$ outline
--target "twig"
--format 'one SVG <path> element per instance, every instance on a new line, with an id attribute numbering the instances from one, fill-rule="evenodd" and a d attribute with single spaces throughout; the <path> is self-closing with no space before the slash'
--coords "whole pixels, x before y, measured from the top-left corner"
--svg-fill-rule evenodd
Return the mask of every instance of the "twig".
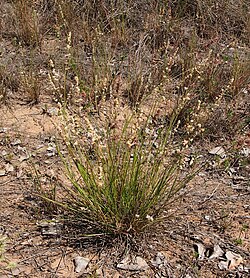
<path id="1" fill-rule="evenodd" d="M 60 258 L 59 262 L 57 266 L 54 274 L 53 277 L 56 277 L 56 275 L 60 265 L 63 258 L 64 256 L 65 258 L 65 253 L 62 249 L 62 254 Z"/>
<path id="2" fill-rule="evenodd" d="M 201 205 L 212 199 L 217 190 L 219 186 L 218 184 L 214 189 L 212 193 L 207 197 L 203 198 L 205 199 L 198 205 Z"/>

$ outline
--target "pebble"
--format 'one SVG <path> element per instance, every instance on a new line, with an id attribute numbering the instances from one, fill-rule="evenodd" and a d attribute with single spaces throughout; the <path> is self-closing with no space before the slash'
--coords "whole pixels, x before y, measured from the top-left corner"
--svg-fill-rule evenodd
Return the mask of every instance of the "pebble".
<path id="1" fill-rule="evenodd" d="M 213 155 L 217 155 L 221 157 L 222 158 L 226 157 L 226 153 L 223 147 L 219 146 L 218 146 L 214 148 L 209 151 L 209 154 Z"/>
<path id="2" fill-rule="evenodd" d="M 5 176 L 6 175 L 6 171 L 4 169 L 0 169 L 0 176 Z"/>
<path id="3" fill-rule="evenodd" d="M 82 256 L 78 256 L 74 258 L 75 270 L 76 274 L 77 273 L 84 271 L 87 267 L 90 261 L 88 258 L 80 257 Z"/>
<path id="4" fill-rule="evenodd" d="M 149 268 L 149 267 L 146 261 L 142 258 L 138 256 L 132 261 L 130 257 L 127 257 L 123 260 L 117 266 L 117 268 L 125 270 L 136 271 L 143 271 Z"/>

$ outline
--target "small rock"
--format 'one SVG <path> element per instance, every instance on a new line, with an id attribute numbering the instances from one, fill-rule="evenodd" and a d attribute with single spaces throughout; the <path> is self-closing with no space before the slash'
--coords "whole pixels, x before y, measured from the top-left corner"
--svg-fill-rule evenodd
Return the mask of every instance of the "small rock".
<path id="1" fill-rule="evenodd" d="M 27 152 L 26 147 L 22 147 L 18 145 L 17 150 L 18 148 L 18 151 L 26 153 Z"/>
<path id="2" fill-rule="evenodd" d="M 228 268 L 229 270 L 233 270 L 237 267 L 242 263 L 243 263 L 243 258 L 238 254 L 234 253 L 230 251 L 227 251 L 225 255 L 229 263 L 228 264 Z"/>
<path id="3" fill-rule="evenodd" d="M 212 216 L 206 215 L 205 214 L 204 219 L 207 221 L 211 221 L 212 220 L 211 217 Z"/>
<path id="4" fill-rule="evenodd" d="M 54 143 L 50 143 L 47 149 L 47 156 L 50 156 L 48 157 L 54 156 L 57 152 L 56 145 Z"/>
<path id="5" fill-rule="evenodd" d="M 228 261 L 220 261 L 218 264 L 219 269 L 222 270 L 227 270 L 228 268 Z"/>
<path id="6" fill-rule="evenodd" d="M 4 127 L 1 127 L 0 129 L 0 133 L 4 133 L 7 132 L 8 129 Z"/>
<path id="7" fill-rule="evenodd" d="M 13 172 L 14 170 L 14 169 L 13 165 L 8 163 L 8 164 L 5 165 L 5 168 L 6 172 Z"/>
<path id="8" fill-rule="evenodd" d="M 204 259 L 206 255 L 205 252 L 206 254 L 206 249 L 204 245 L 201 243 L 195 243 L 195 246 L 197 246 L 197 250 L 199 257 L 198 255 L 198 259 L 202 260 L 203 259 Z"/>
<path id="9" fill-rule="evenodd" d="M 17 139 L 10 144 L 13 146 L 20 145 L 21 144 L 21 140 L 19 139 Z"/>
<path id="10" fill-rule="evenodd" d="M 104 272 L 102 268 L 98 268 L 95 273 L 97 276 L 98 277 L 104 277 L 104 274 L 103 276 Z"/>
<path id="11" fill-rule="evenodd" d="M 224 251 L 221 249 L 219 245 L 215 245 L 214 248 L 214 250 L 212 254 L 209 258 L 210 260 L 213 259 L 220 257 L 224 255 Z"/>
<path id="12" fill-rule="evenodd" d="M 80 257 L 82 256 L 77 256 L 75 259 L 74 257 L 75 271 L 76 272 L 78 273 L 84 271 L 87 267 L 90 261 L 88 258 Z"/>
<path id="13" fill-rule="evenodd" d="M 11 269 L 11 272 L 13 276 L 19 276 L 21 271 L 20 270 L 19 268 L 18 268 Z"/>
<path id="14" fill-rule="evenodd" d="M 50 116 L 58 116 L 59 109 L 54 107 L 50 108 L 47 109 L 47 114 Z"/>
<path id="15" fill-rule="evenodd" d="M 234 270 L 238 267 L 243 263 L 243 259 L 240 255 L 230 251 L 227 251 L 225 255 L 227 261 L 220 261 L 218 265 L 218 267 L 222 270 Z"/>
<path id="16" fill-rule="evenodd" d="M 6 171 L 4 169 L 0 169 L 0 176 L 5 176 L 6 175 Z"/>
<path id="17" fill-rule="evenodd" d="M 244 147 L 240 153 L 245 156 L 247 157 L 250 156 L 250 148 L 248 147 Z"/>
<path id="18" fill-rule="evenodd" d="M 237 173 L 238 172 L 234 169 L 236 168 L 230 167 L 228 170 L 229 173 L 232 177 L 232 175 Z"/>
<path id="19" fill-rule="evenodd" d="M 20 169 L 16 174 L 17 179 L 18 178 L 21 178 L 22 174 L 23 176 L 23 171 Z"/>
<path id="20" fill-rule="evenodd" d="M 155 258 L 155 260 L 152 260 L 152 265 L 156 267 L 160 267 L 163 263 L 164 265 L 165 256 L 160 252 L 158 252 Z"/>
<path id="21" fill-rule="evenodd" d="M 1 156 L 5 156 L 8 155 L 8 152 L 4 150 L 3 150 L 1 154 L 3 155 Z"/>
<path id="22" fill-rule="evenodd" d="M 42 228 L 41 230 L 41 234 L 44 236 L 56 236 L 58 234 L 58 230 L 56 226 L 47 226 L 46 228 Z"/>
<path id="23" fill-rule="evenodd" d="M 143 271 L 149 268 L 149 267 L 146 261 L 142 258 L 138 256 L 133 260 L 128 256 L 123 260 L 122 260 L 120 264 L 117 265 L 117 268 L 125 270 L 136 271 Z"/>
<path id="24" fill-rule="evenodd" d="M 18 160 L 21 162 L 22 162 L 29 159 L 31 157 L 27 154 L 25 155 L 20 156 Z"/>
<path id="25" fill-rule="evenodd" d="M 209 153 L 209 154 L 213 155 L 217 155 L 221 157 L 222 158 L 226 157 L 226 153 L 223 147 L 219 146 L 217 147 L 216 147 L 210 150 Z"/>

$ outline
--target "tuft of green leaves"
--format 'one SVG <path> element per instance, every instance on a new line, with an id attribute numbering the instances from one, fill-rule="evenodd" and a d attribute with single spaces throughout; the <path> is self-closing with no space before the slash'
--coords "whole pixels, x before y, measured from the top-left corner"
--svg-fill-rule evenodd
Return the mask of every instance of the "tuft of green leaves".
<path id="1" fill-rule="evenodd" d="M 149 227 L 164 219 L 164 214 L 168 208 L 168 205 L 175 200 L 180 190 L 187 185 L 188 181 L 195 175 L 195 170 L 185 174 L 181 169 L 182 164 L 181 157 L 173 161 L 169 155 L 169 149 L 167 143 L 170 132 L 163 132 L 159 137 L 159 147 L 155 148 L 145 135 L 146 124 L 143 129 L 136 136 L 135 143 L 131 146 L 128 142 L 131 135 L 128 131 L 128 122 L 124 127 L 120 137 L 115 137 L 111 130 L 107 132 L 105 140 L 95 142 L 92 147 L 92 155 L 90 155 L 86 147 L 66 136 L 65 143 L 67 148 L 68 157 L 58 148 L 58 151 L 65 166 L 67 176 L 70 182 L 70 185 L 63 184 L 64 198 L 50 201 L 62 207 L 73 214 L 72 220 L 78 219 L 78 221 L 89 225 L 100 234 L 120 236 L 136 235 L 142 232 Z M 45 199 L 49 200 L 46 196 Z"/>

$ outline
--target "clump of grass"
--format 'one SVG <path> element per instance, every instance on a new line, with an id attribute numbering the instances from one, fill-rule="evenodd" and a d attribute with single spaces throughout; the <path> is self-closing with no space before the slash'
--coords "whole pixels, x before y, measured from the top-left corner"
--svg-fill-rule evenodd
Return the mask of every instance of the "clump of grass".
<path id="1" fill-rule="evenodd" d="M 247 91 L 249 80 L 248 71 L 249 73 L 249 64 L 246 60 L 246 53 L 242 52 L 236 47 L 225 46 L 220 52 L 205 48 L 204 54 L 199 53 L 197 46 L 190 41 L 186 47 L 181 50 L 179 60 L 176 59 L 171 68 L 170 75 L 177 84 L 176 89 L 179 94 L 183 95 L 186 99 L 185 105 L 182 106 L 177 118 L 180 122 L 179 128 L 179 132 L 183 137 L 186 133 L 189 137 L 205 138 L 213 140 L 223 137 L 226 138 L 232 138 L 237 132 L 241 131 L 246 125 L 247 116 L 249 112 L 247 107 L 248 97 Z"/>
<path id="2" fill-rule="evenodd" d="M 133 136 L 133 144 L 130 143 L 131 132 L 128 132 L 130 126 L 126 123 L 119 137 L 109 129 L 102 141 L 87 118 L 86 123 L 93 135 L 91 147 L 91 151 L 72 135 L 72 128 L 67 125 L 66 133 L 63 133 L 68 153 L 68 157 L 59 150 L 60 157 L 64 163 L 70 185 L 63 184 L 62 198 L 54 199 L 44 198 L 62 207 L 71 214 L 69 221 L 74 222 L 76 219 L 86 226 L 91 226 L 93 233 L 117 236 L 129 236 L 139 234 L 149 227 L 164 219 L 164 213 L 167 214 L 168 207 L 176 198 L 180 190 L 185 187 L 196 172 L 192 171 L 187 173 L 181 172 L 181 157 L 171 161 L 167 144 L 170 130 L 159 137 L 161 142 L 157 148 L 146 138 L 145 127 L 137 134 Z"/>
<path id="3" fill-rule="evenodd" d="M 224 0 L 219 2 L 215 0 L 194 0 L 196 1 L 188 0 L 176 0 L 171 2 L 171 8 L 173 16 L 179 18 L 184 18 L 189 17 L 193 19 L 197 25 L 197 29 L 198 33 L 201 37 L 209 38 L 213 37 L 215 32 L 219 35 L 226 36 L 232 35 L 239 38 L 241 37 L 247 40 L 249 39 L 248 37 L 247 30 L 249 22 L 248 21 L 249 6 L 247 1 L 243 0 L 229 1 Z"/>
<path id="4" fill-rule="evenodd" d="M 15 16 L 16 34 L 19 42 L 24 45 L 33 47 L 38 46 L 39 46 L 41 41 L 40 34 L 38 19 L 38 16 L 35 9 L 34 8 L 34 1 L 28 0 L 17 0 L 14 2 L 15 12 Z"/>
<path id="5" fill-rule="evenodd" d="M 27 96 L 27 100 L 26 98 L 27 103 L 31 104 L 35 104 L 39 103 L 40 93 L 40 89 L 41 85 L 37 71 L 31 68 L 30 70 L 22 73 L 21 79 L 22 87 L 25 92 Z"/>

